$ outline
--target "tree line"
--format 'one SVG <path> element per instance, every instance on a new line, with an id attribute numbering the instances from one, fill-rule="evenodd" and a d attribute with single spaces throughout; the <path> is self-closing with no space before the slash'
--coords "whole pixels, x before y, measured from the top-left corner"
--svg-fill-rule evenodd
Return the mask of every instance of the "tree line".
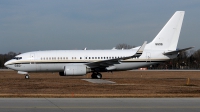
<path id="1" fill-rule="evenodd" d="M 155 65 L 149 66 L 148 69 L 200 69 L 200 63 L 199 65 L 200 59 L 200 50 L 195 51 L 191 50 L 190 51 L 186 51 L 182 52 L 179 54 L 178 55 L 176 58 L 166 61 L 166 62 Z"/>
<path id="2" fill-rule="evenodd" d="M 170 60 L 165 64 L 169 65 L 169 68 L 178 69 L 200 69 L 200 49 L 196 51 L 192 50 L 185 51 L 180 53 L 177 57 L 177 58 Z"/>
<path id="3" fill-rule="evenodd" d="M 5 62 L 13 58 L 17 55 L 21 53 L 16 54 L 18 53 L 13 52 L 9 52 L 6 54 L 0 54 L 0 68 L 3 69 L 1 68 L 6 68 L 4 65 Z"/>

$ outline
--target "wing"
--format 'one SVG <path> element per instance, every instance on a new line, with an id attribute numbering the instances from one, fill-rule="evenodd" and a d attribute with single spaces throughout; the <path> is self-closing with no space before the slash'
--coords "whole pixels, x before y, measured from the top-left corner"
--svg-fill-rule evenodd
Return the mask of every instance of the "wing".
<path id="1" fill-rule="evenodd" d="M 105 60 L 94 62 L 87 63 L 86 65 L 90 67 L 90 68 L 101 67 L 106 67 L 116 64 L 120 64 L 121 62 L 119 61 L 124 60 L 136 57 L 140 57 L 141 56 L 146 45 L 147 41 L 146 40 L 143 44 L 134 55 L 120 58 L 112 59 Z"/>
<path id="2" fill-rule="evenodd" d="M 162 53 L 165 55 L 170 55 L 177 54 L 184 51 L 194 48 L 195 47 L 189 47 L 187 48 L 182 49 L 178 50 L 169 52 Z"/>

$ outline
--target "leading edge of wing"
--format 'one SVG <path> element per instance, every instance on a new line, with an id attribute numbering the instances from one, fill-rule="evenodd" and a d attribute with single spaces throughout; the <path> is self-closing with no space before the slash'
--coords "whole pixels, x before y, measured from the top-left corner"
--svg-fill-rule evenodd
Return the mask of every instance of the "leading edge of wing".
<path id="1" fill-rule="evenodd" d="M 105 60 L 94 62 L 87 63 L 86 65 L 92 68 L 99 67 L 106 67 L 110 66 L 114 64 L 120 64 L 121 62 L 119 61 L 123 60 L 130 59 L 130 58 L 139 57 L 141 56 L 147 43 L 147 42 L 146 40 L 143 44 L 134 55 L 120 58 L 112 59 Z"/>

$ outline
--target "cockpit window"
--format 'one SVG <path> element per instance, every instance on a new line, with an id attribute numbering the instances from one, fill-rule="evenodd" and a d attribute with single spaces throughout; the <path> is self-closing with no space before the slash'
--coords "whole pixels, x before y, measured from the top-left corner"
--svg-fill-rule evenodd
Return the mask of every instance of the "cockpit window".
<path id="1" fill-rule="evenodd" d="M 14 57 L 13 59 L 19 60 L 23 58 L 21 57 Z"/>

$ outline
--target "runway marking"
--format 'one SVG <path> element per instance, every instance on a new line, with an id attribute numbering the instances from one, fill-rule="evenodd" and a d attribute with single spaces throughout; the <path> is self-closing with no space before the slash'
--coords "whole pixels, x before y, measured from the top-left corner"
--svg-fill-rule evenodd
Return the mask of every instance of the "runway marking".
<path id="1" fill-rule="evenodd" d="M 112 84 L 117 83 L 112 81 L 100 79 L 82 79 L 82 80 L 93 83 L 106 84 Z"/>
<path id="2" fill-rule="evenodd" d="M 34 108 L 43 109 L 47 108 L 52 109 L 99 109 L 97 108 L 104 109 L 125 109 L 129 108 L 134 109 L 141 109 L 139 108 L 144 109 L 152 109 L 150 108 L 155 109 L 200 109 L 199 105 L 198 107 L 196 106 L 192 107 L 194 106 L 189 107 L 185 106 L 181 106 L 175 107 L 177 106 L 173 107 L 161 106 L 152 106 L 136 107 L 128 107 L 130 106 L 126 107 L 118 107 L 120 106 L 116 107 L 90 107 L 84 106 L 86 107 L 0 107 L 0 109 L 29 109 Z"/>

